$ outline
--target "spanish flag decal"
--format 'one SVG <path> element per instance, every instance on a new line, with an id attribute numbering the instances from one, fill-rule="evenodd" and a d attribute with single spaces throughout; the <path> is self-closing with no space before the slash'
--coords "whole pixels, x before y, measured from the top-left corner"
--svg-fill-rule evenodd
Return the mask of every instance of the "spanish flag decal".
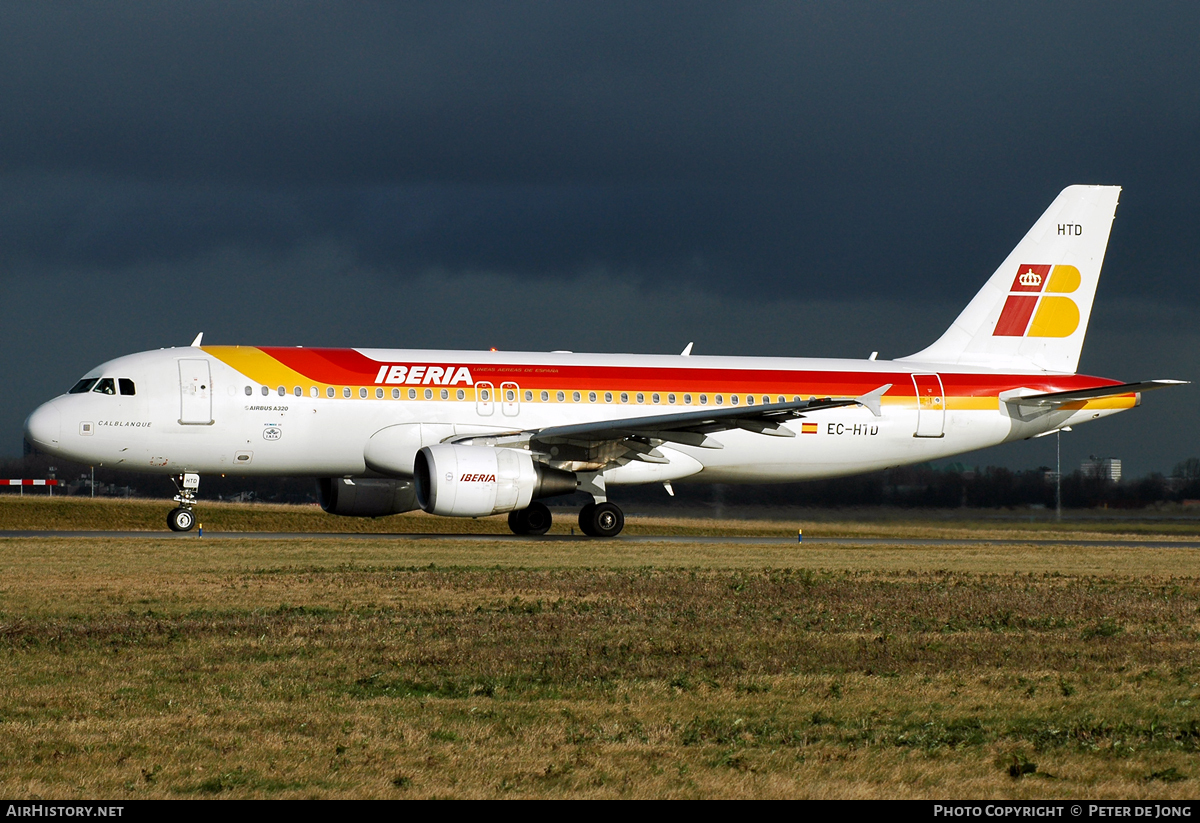
<path id="1" fill-rule="evenodd" d="M 802 434 L 818 434 L 818 424 L 814 423 L 804 422 L 802 425 Z"/>

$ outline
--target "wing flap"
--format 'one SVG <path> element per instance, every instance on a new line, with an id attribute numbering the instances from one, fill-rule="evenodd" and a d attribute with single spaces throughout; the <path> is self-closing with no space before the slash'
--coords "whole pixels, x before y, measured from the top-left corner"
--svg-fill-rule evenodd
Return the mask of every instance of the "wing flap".
<path id="1" fill-rule="evenodd" d="M 711 447 L 704 441 L 712 439 L 689 437 L 685 435 L 706 435 L 717 432 L 739 429 L 775 436 L 792 437 L 796 434 L 782 425 L 785 421 L 802 417 L 815 411 L 860 405 L 868 408 L 878 417 L 881 397 L 892 385 L 886 384 L 861 397 L 829 397 L 754 406 L 732 407 L 549 427 L 530 433 L 530 443 L 552 445 L 560 443 L 585 441 L 594 442 L 620 440 L 632 437 L 651 438 L 688 445 Z"/>

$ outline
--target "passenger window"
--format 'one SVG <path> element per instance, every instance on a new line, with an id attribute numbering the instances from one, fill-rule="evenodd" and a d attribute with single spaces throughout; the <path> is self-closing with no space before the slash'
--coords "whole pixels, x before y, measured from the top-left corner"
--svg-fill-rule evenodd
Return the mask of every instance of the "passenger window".
<path id="1" fill-rule="evenodd" d="M 657 393 L 653 393 L 651 399 L 654 404 L 660 404 L 660 395 Z"/>
<path id="2" fill-rule="evenodd" d="M 701 394 L 699 400 L 700 398 L 700 404 L 703 405 L 707 405 L 708 401 L 707 395 L 705 394 Z"/>
<path id="3" fill-rule="evenodd" d="M 302 387 L 296 385 L 293 392 L 294 396 L 299 397 L 303 395 Z"/>
<path id="4" fill-rule="evenodd" d="M 644 393 L 638 392 L 636 395 L 636 399 L 637 403 L 641 404 L 645 402 L 645 398 Z"/>
<path id="5" fill-rule="evenodd" d="M 732 397 L 731 395 L 731 405 L 735 405 L 735 406 L 739 404 L 739 399 L 737 395 L 733 395 Z"/>
<path id="6" fill-rule="evenodd" d="M 252 396 L 253 392 L 253 390 L 251 386 L 246 386 L 245 389 L 245 395 L 250 396 Z"/>
<path id="7" fill-rule="evenodd" d="M 457 400 L 461 401 L 465 399 L 465 391 L 461 389 L 456 391 L 456 396 Z"/>
<path id="8" fill-rule="evenodd" d="M 486 389 L 480 389 L 480 401 L 488 401 L 490 398 L 490 392 Z"/>
<path id="9" fill-rule="evenodd" d="M 723 405 L 723 395 L 718 394 L 715 398 L 716 405 Z"/>
<path id="10" fill-rule="evenodd" d="M 625 391 L 620 394 L 620 403 L 628 403 L 628 395 Z"/>
<path id="11" fill-rule="evenodd" d="M 746 403 L 751 406 L 754 405 L 755 401 L 754 397 L 752 395 L 748 395 L 747 398 Z"/>
<path id="12" fill-rule="evenodd" d="M 410 388 L 408 391 L 408 399 L 412 400 L 416 398 L 416 390 Z"/>
<path id="13" fill-rule="evenodd" d="M 269 388 L 265 385 L 261 387 L 261 393 L 264 397 L 269 395 Z"/>
<path id="14" fill-rule="evenodd" d="M 75 386 L 70 389 L 68 393 L 72 394 L 83 393 L 90 391 L 98 379 L 96 378 L 84 378 L 79 380 Z"/>
<path id="15" fill-rule="evenodd" d="M 399 388 L 392 388 L 391 395 L 393 399 L 399 399 L 401 394 Z"/>
<path id="16" fill-rule="evenodd" d="M 335 389 L 331 386 L 326 388 L 326 396 L 329 398 L 333 398 L 335 395 Z"/>
<path id="17" fill-rule="evenodd" d="M 782 403 L 786 402 L 785 401 L 785 397 L 781 396 L 779 396 L 777 402 Z"/>
<path id="18" fill-rule="evenodd" d="M 770 404 L 770 400 L 769 396 L 763 396 L 762 398 L 762 402 L 765 406 L 766 405 Z"/>
<path id="19" fill-rule="evenodd" d="M 314 386 L 315 387 L 310 387 L 310 396 L 314 398 L 319 397 L 319 392 L 318 388 Z"/>
<path id="20" fill-rule="evenodd" d="M 384 395 L 384 392 L 382 388 L 376 388 L 375 395 L 376 399 L 382 399 Z"/>
<path id="21" fill-rule="evenodd" d="M 351 398 L 351 389 L 348 387 L 343 387 L 343 398 Z"/>
<path id="22" fill-rule="evenodd" d="M 692 405 L 692 396 L 689 394 L 684 394 L 683 399 L 684 405 Z"/>
<path id="23" fill-rule="evenodd" d="M 613 396 L 611 392 L 605 392 L 604 399 L 606 403 L 611 403 L 613 399 Z"/>
<path id="24" fill-rule="evenodd" d="M 364 400 L 367 396 L 367 390 L 364 386 L 359 389 L 359 397 Z"/>
<path id="25" fill-rule="evenodd" d="M 449 396 L 449 393 L 447 389 L 440 389 L 440 398 L 443 400 L 447 400 Z"/>
<path id="26" fill-rule="evenodd" d="M 525 401 L 530 402 L 532 401 L 532 392 L 529 390 L 525 390 Z M 546 394 L 544 391 L 542 394 L 542 401 L 546 400 Z"/>
<path id="27" fill-rule="evenodd" d="M 286 394 L 286 390 L 284 386 L 278 386 L 277 390 L 277 394 L 280 396 L 285 396 Z"/>
<path id="28" fill-rule="evenodd" d="M 676 402 L 676 395 L 673 393 L 668 393 L 668 403 L 674 405 Z"/>
<path id="29" fill-rule="evenodd" d="M 118 381 L 119 390 L 121 395 L 131 396 L 136 395 L 136 392 L 134 383 L 131 379 L 125 378 L 119 378 Z"/>
<path id="30" fill-rule="evenodd" d="M 597 402 L 597 395 L 595 391 L 589 392 L 588 396 L 588 400 L 591 404 Z"/>
<path id="31" fill-rule="evenodd" d="M 427 400 L 432 399 L 432 389 L 424 389 L 424 398 Z"/>
<path id="32" fill-rule="evenodd" d="M 556 394 L 556 398 L 558 402 L 565 402 L 565 393 L 559 390 Z"/>
<path id="33" fill-rule="evenodd" d="M 581 401 L 581 396 L 580 392 L 576 391 L 572 395 L 573 402 L 577 403 Z"/>
<path id="34" fill-rule="evenodd" d="M 540 398 L 542 402 L 547 402 L 549 399 L 549 394 L 546 390 L 541 391 Z M 526 391 L 526 399 L 530 401 L 530 393 Z"/>

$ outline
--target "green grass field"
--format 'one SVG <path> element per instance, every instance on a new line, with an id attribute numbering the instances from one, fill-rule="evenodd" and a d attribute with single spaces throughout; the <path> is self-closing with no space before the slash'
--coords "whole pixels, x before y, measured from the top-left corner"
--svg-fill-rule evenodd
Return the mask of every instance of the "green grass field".
<path id="1" fill-rule="evenodd" d="M 0 792 L 11 798 L 400 797 L 597 797 L 1196 798 L 1200 787 L 1200 560 L 1195 549 L 1048 547 L 978 543 L 928 548 L 777 543 L 370 539 L 176 539 L 149 536 L 141 539 L 33 537 L 0 539 Z M 106 502 L 31 506 L 0 500 L 0 529 L 25 528 L 42 511 L 41 528 L 95 528 L 96 517 L 131 518 Z M 1023 533 L 1020 529 L 909 521 L 898 527 L 913 535 Z M 304 510 L 275 512 L 259 530 L 299 531 L 278 523 L 315 516 Z M 673 534 L 706 528 L 703 520 L 632 525 Z M 889 527 L 825 521 L 814 529 L 846 535 Z M 794 534 L 795 524 L 754 522 L 743 532 Z M 253 522 L 260 514 L 229 507 L 226 524 Z M 400 519 L 427 534 L 442 520 Z M 479 520 L 471 528 L 500 533 L 503 521 Z M 707 530 L 737 534 L 732 524 L 709 522 Z"/>

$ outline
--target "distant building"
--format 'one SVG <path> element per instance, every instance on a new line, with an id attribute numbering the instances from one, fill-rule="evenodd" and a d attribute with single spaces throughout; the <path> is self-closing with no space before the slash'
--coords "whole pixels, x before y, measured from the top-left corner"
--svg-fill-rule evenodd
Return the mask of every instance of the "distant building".
<path id="1" fill-rule="evenodd" d="M 1120 481 L 1122 473 L 1121 460 L 1117 458 L 1097 458 L 1091 455 L 1088 460 L 1082 462 L 1080 468 L 1081 473 L 1084 477 L 1095 478 L 1102 478 L 1114 482 Z"/>

